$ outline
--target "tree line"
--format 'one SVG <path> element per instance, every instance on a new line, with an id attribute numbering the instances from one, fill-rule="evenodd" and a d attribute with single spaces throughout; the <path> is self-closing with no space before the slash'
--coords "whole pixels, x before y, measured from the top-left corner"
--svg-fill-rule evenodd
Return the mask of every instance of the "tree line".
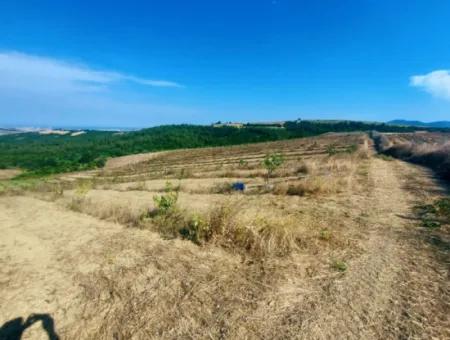
<path id="1" fill-rule="evenodd" d="M 284 128 L 275 128 L 248 125 L 241 128 L 224 126 L 220 127 L 197 125 L 169 125 L 150 128 L 137 131 L 120 133 L 114 132 L 92 131 L 76 136 L 50 134 L 28 133 L 0 136 L 0 168 L 19 168 L 27 170 L 25 176 L 37 176 L 65 172 L 89 169 L 103 166 L 107 158 L 138 153 L 177 149 L 182 148 L 192 148 L 234 145 L 313 136 L 328 132 L 344 132 L 377 130 L 383 132 L 411 132 L 418 128 L 347 121 L 335 122 L 293 121 L 284 123 Z"/>

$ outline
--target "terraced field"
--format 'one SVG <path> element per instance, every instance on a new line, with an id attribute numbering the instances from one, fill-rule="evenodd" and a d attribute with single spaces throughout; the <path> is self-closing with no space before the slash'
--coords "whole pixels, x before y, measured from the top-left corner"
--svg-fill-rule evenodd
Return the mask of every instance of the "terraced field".
<path id="1" fill-rule="evenodd" d="M 319 137 L 227 147 L 185 150 L 128 156 L 110 160 L 104 169 L 63 175 L 24 191 L 12 190 L 0 196 L 0 229 L 3 236 L 0 241 L 0 323 L 4 323 L 1 335 L 6 334 L 7 322 L 22 316 L 21 330 L 29 339 L 47 338 L 38 321 L 52 320 L 52 329 L 63 339 L 329 339 L 334 338 L 365 339 L 450 338 L 449 304 L 450 290 L 448 278 L 449 226 L 447 220 L 440 220 L 438 229 L 424 227 L 417 207 L 441 202 L 447 195 L 446 189 L 429 170 L 396 160 L 387 160 L 376 156 L 372 142 L 365 133 L 324 135 Z M 284 162 L 270 174 L 262 164 L 268 155 L 281 155 Z M 246 184 L 243 192 L 231 188 L 237 182 Z M 29 321 L 24 321 L 33 313 L 40 313 Z"/>

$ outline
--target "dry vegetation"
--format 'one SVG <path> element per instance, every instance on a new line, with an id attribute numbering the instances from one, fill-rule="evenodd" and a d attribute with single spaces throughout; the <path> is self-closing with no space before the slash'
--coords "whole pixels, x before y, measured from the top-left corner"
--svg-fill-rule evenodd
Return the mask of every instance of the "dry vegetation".
<path id="1" fill-rule="evenodd" d="M 450 133 L 427 133 L 423 132 L 421 133 L 385 134 L 378 136 L 380 149 L 385 154 L 397 158 L 424 165 L 433 169 L 445 179 L 450 179 Z"/>
<path id="2" fill-rule="evenodd" d="M 448 217 L 443 192 L 426 194 L 426 207 L 418 207 L 417 194 L 406 186 L 413 181 L 402 175 L 402 188 L 399 184 L 400 174 L 410 172 L 415 179 L 422 170 L 396 161 L 390 162 L 372 156 L 371 140 L 364 134 L 328 134 L 320 137 L 218 148 L 173 151 L 111 161 L 103 170 L 63 175 L 47 183 L 6 191 L 0 202 L 6 210 L 4 218 L 12 227 L 20 223 L 45 229 L 49 220 L 66 219 L 61 230 L 54 230 L 64 241 L 52 243 L 59 262 L 49 262 L 46 279 L 73 283 L 73 288 L 64 290 L 68 298 L 50 294 L 50 304 L 38 305 L 53 314 L 59 334 L 68 339 L 279 339 L 294 338 L 317 339 L 342 338 L 443 338 L 450 336 L 447 316 L 450 293 L 446 279 L 448 255 Z M 20 289 L 11 284 L 20 277 L 4 266 L 3 271 L 12 278 L 0 288 L 10 302 Z M 269 172 L 263 165 L 266 155 L 282 154 L 283 163 Z M 33 202 L 49 211 L 51 218 L 32 211 Z M 0 315 L 5 320 L 24 310 L 18 307 Z M 435 256 L 436 249 L 428 241 L 428 237 L 439 238 L 439 256 Z M 232 183 L 244 182 L 247 188 L 242 192 L 232 189 Z M 438 227 L 429 229 L 420 224 L 426 219 L 438 223 Z M 13 212 L 21 207 L 26 215 L 19 223 Z M 437 187 L 429 177 L 420 187 Z M 26 282 L 25 288 L 40 281 Z M 420 282 L 431 275 L 425 286 Z"/>
<path id="3" fill-rule="evenodd" d="M 3 180 L 7 180 L 13 178 L 21 173 L 21 170 L 17 169 L 0 169 L 0 181 Z"/>

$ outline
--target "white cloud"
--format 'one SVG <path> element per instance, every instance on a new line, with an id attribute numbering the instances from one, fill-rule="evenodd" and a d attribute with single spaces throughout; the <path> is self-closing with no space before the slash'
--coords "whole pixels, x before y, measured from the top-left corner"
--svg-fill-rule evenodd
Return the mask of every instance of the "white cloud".
<path id="1" fill-rule="evenodd" d="M 169 94 L 165 92 L 150 93 L 136 89 L 136 86 L 120 86 L 128 84 L 136 84 L 143 87 L 161 87 L 170 88 L 183 87 L 179 84 L 168 80 L 155 80 L 110 70 L 99 70 L 92 67 L 45 57 L 41 57 L 14 52 L 0 52 L 0 125 L 71 126 L 139 126 L 143 127 L 152 125 L 201 120 L 204 116 L 201 109 L 183 104 L 182 93 L 176 91 Z"/>
<path id="2" fill-rule="evenodd" d="M 412 86 L 421 88 L 428 92 L 434 96 L 450 100 L 450 71 L 446 70 L 437 70 L 424 75 L 415 75 L 410 78 L 410 85 Z"/>
<path id="3" fill-rule="evenodd" d="M 181 87 L 181 85 L 175 82 L 164 80 L 154 80 L 142 78 L 114 71 L 106 71 L 96 70 L 88 67 L 49 58 L 29 55 L 15 52 L 0 52 L 0 88 L 4 88 L 16 90 L 24 90 L 34 92 L 58 93 L 75 92 L 91 92 L 100 91 L 108 88 L 111 84 L 122 82 L 131 82 L 147 86 L 158 87 Z"/>

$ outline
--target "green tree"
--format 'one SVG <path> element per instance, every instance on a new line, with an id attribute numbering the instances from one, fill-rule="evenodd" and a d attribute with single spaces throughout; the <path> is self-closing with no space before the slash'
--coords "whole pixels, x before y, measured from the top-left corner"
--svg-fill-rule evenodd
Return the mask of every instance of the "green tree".
<path id="1" fill-rule="evenodd" d="M 268 183 L 270 177 L 276 169 L 282 165 L 284 161 L 284 159 L 282 155 L 278 153 L 275 153 L 271 154 L 267 154 L 262 163 L 265 168 L 266 168 L 267 172 L 267 181 Z"/>
<path id="2" fill-rule="evenodd" d="M 176 210 L 176 206 L 178 199 L 178 188 L 173 188 L 171 183 L 167 181 L 165 190 L 165 194 L 161 195 L 154 195 L 153 199 L 158 209 L 158 212 L 162 214 L 166 214 L 173 211 L 175 208 Z"/>

